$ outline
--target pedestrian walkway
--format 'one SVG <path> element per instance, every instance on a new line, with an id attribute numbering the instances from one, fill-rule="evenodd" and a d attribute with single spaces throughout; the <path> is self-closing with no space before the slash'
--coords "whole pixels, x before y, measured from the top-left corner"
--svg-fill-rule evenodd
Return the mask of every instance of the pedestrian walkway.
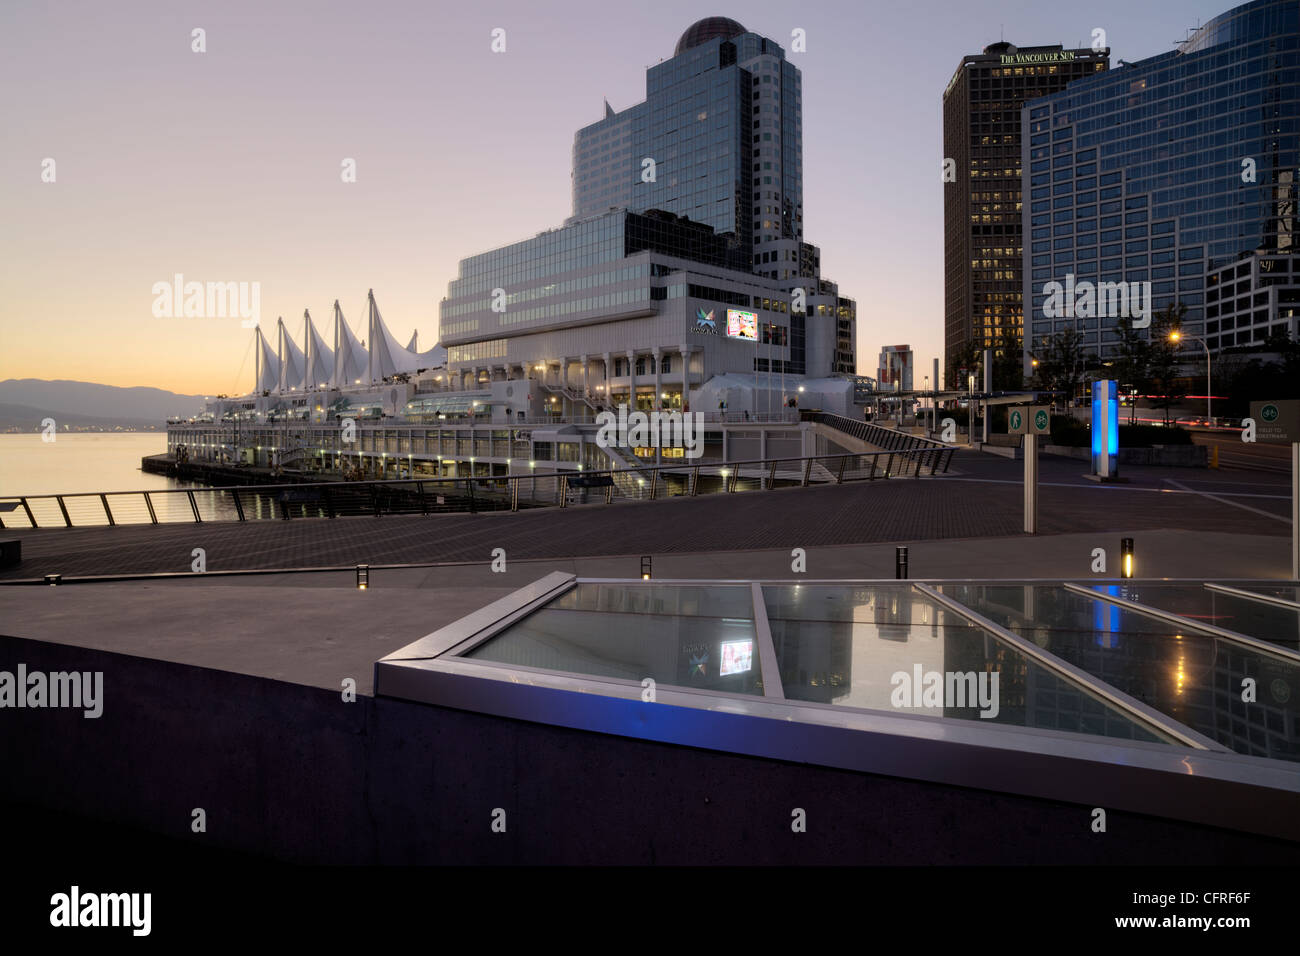
<path id="1" fill-rule="evenodd" d="M 29 579 L 52 573 L 70 576 L 191 571 L 195 548 L 202 548 L 207 571 L 344 567 L 358 563 L 385 564 L 481 561 L 497 547 L 518 559 L 532 559 L 802 548 L 857 544 L 1019 536 L 1022 529 L 1021 462 L 961 452 L 956 463 L 963 476 L 934 481 L 862 483 L 620 504 L 592 508 L 470 515 L 356 517 L 331 520 L 159 526 L 150 525 L 21 531 L 23 565 L 0 573 L 0 580 Z M 1274 476 L 1216 473 L 1187 469 L 1133 468 L 1131 484 L 1099 485 L 1082 478 L 1078 461 L 1043 458 L 1039 527 L 1044 535 L 1168 529 L 1277 537 L 1289 535 L 1289 489 Z"/>

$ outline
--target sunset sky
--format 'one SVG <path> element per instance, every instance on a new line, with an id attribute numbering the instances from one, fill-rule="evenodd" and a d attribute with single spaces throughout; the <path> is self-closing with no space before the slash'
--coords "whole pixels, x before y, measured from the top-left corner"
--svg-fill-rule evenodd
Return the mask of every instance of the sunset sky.
<path id="1" fill-rule="evenodd" d="M 1019 0 L 982 3 L 732 2 L 705 7 L 693 2 L 438 3 L 425 0 L 51 3 L 7 0 L 0 10 L 0 109 L 5 145 L 0 154 L 0 378 L 60 378 L 206 394 L 247 392 L 253 383 L 252 333 L 236 319 L 154 318 L 152 286 L 179 273 L 192 280 L 260 282 L 262 328 L 271 335 L 280 314 L 300 340 L 305 306 L 328 336 L 335 297 L 354 328 L 364 331 L 365 292 L 371 287 L 390 327 L 404 342 L 417 327 L 425 349 L 437 338 L 437 307 L 461 258 L 557 227 L 571 212 L 570 167 L 573 133 L 603 115 L 602 97 L 618 111 L 644 98 L 645 68 L 669 56 L 685 27 L 707 15 L 725 15 L 780 43 L 803 73 L 805 239 L 822 247 L 822 272 L 858 302 L 858 372 L 873 375 L 882 344 L 911 343 L 918 355 L 917 385 L 943 347 L 941 94 L 962 56 L 1004 37 L 1017 45 L 1088 46 L 1093 28 L 1106 29 L 1114 63 L 1167 52 L 1193 26 L 1233 6 L 1230 0 L 1024 4 Z M 806 30 L 808 52 L 789 53 L 794 28 Z M 506 29 L 506 53 L 489 50 L 493 27 Z M 191 52 L 191 30 L 205 29 L 207 53 Z M 356 159 L 357 183 L 341 182 L 341 162 Z M 56 160 L 56 183 L 40 181 L 45 158 Z"/>

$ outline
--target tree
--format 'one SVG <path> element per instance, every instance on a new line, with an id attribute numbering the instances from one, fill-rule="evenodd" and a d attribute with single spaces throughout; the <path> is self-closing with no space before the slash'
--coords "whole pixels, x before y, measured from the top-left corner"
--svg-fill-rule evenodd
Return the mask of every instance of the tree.
<path id="1" fill-rule="evenodd" d="M 992 390 L 997 391 L 1020 390 L 1024 384 L 1021 339 L 1014 329 L 1002 330 L 992 347 Z M 947 387 L 958 390 L 966 390 L 969 385 L 969 375 L 975 375 L 976 391 L 982 391 L 984 380 L 983 357 L 984 347 L 978 342 L 972 341 L 955 350 L 946 363 Z"/>
<path id="2" fill-rule="evenodd" d="M 1065 392 L 1068 401 L 1074 397 L 1089 357 L 1084 348 L 1084 336 L 1075 329 L 1070 328 L 1046 338 L 1040 354 L 1033 379 L 1035 386 L 1042 389 Z"/>
<path id="3" fill-rule="evenodd" d="M 1300 398 L 1300 346 L 1284 332 L 1267 338 L 1262 348 L 1255 346 L 1234 349 L 1217 354 L 1214 363 L 1215 393 L 1229 396 L 1221 405 L 1216 402 L 1216 408 L 1233 417 L 1244 417 L 1249 414 L 1249 404 L 1254 401 Z"/>
<path id="4" fill-rule="evenodd" d="M 1119 338 L 1118 354 L 1114 367 L 1114 374 L 1118 377 L 1120 386 L 1132 386 L 1139 395 L 1146 394 L 1150 386 L 1152 351 L 1149 340 L 1132 327 L 1129 317 L 1120 317 L 1115 325 Z M 1130 404 L 1130 425 L 1136 422 L 1137 401 L 1136 396 Z"/>
<path id="5" fill-rule="evenodd" d="M 994 391 L 1017 391 L 1023 388 L 1024 380 L 1021 338 L 1012 330 L 1004 328 L 993 351 L 992 372 L 993 387 Z"/>
<path id="6" fill-rule="evenodd" d="M 1165 425 L 1169 424 L 1171 408 L 1185 396 L 1181 373 L 1181 364 L 1178 357 L 1180 349 L 1177 343 L 1171 341 L 1172 333 L 1180 330 L 1186 307 L 1183 303 L 1174 302 L 1153 317 L 1151 330 L 1149 374 L 1152 388 L 1154 389 L 1153 404 L 1165 412 Z"/>
<path id="7" fill-rule="evenodd" d="M 950 388 L 963 391 L 968 385 L 968 377 L 971 373 L 976 375 L 977 385 L 981 380 L 982 351 L 975 342 L 969 342 L 955 350 L 948 362 L 945 370 Z"/>

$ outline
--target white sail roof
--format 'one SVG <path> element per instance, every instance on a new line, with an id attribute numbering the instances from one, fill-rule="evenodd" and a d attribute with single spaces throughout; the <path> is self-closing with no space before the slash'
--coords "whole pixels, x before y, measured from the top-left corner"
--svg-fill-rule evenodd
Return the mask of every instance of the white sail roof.
<path id="1" fill-rule="evenodd" d="M 369 295 L 370 315 L 370 379 L 374 382 L 397 373 L 408 373 L 445 365 L 447 358 L 446 349 L 436 345 L 431 349 L 422 353 L 403 347 L 387 327 L 379 311 L 371 290 Z"/>
<path id="2" fill-rule="evenodd" d="M 305 358 L 303 350 L 291 339 L 282 317 L 278 318 L 280 370 L 279 391 L 284 392 L 301 387 L 305 370 Z"/>
<path id="3" fill-rule="evenodd" d="M 259 393 L 265 391 L 279 388 L 280 361 L 263 334 L 259 326 L 255 331 L 255 360 L 256 378 L 254 392 Z"/>
<path id="4" fill-rule="evenodd" d="M 315 327 L 308 310 L 304 310 L 306 358 L 304 379 L 301 386 L 310 389 L 329 386 L 334 372 L 334 352 L 326 343 Z"/>
<path id="5" fill-rule="evenodd" d="M 352 332 L 343 316 L 338 300 L 334 302 L 335 315 L 334 338 L 334 367 L 331 382 L 332 387 L 337 388 L 358 383 L 368 376 L 369 357 L 366 349 Z"/>

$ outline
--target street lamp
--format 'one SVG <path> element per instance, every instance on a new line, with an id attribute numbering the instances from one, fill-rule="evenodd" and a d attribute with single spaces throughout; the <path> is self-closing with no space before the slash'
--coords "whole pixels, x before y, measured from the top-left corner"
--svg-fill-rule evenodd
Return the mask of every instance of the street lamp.
<path id="1" fill-rule="evenodd" d="M 969 391 L 970 397 L 968 402 L 967 415 L 968 423 L 967 427 L 968 439 L 968 444 L 973 445 L 974 405 L 974 393 L 976 377 L 974 374 L 970 374 L 968 378 Z"/>
<path id="2" fill-rule="evenodd" d="M 928 395 L 929 390 L 928 385 L 929 378 L 927 374 L 926 376 L 923 376 L 923 396 Z M 921 422 L 923 428 L 925 424 L 925 417 L 924 410 L 925 398 L 923 397 L 922 401 L 922 421 Z"/>
<path id="3" fill-rule="evenodd" d="M 1207 403 L 1207 427 L 1212 427 L 1213 423 L 1212 414 L 1211 358 L 1211 354 L 1206 341 L 1199 337 L 1192 335 L 1185 335 L 1178 329 L 1173 329 L 1169 335 L 1170 341 L 1177 344 L 1185 337 L 1194 339 L 1202 344 L 1206 354 L 1207 370 L 1206 374 L 1207 384 L 1207 393 L 1206 397 Z"/>

